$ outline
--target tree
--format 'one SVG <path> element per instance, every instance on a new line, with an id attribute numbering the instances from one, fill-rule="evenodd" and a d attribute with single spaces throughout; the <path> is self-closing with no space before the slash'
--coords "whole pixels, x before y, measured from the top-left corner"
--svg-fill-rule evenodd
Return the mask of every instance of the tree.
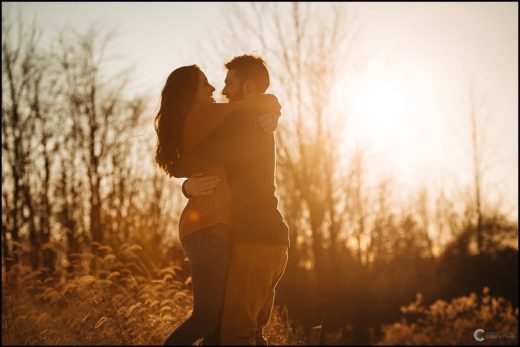
<path id="1" fill-rule="evenodd" d="M 483 176 L 482 159 L 482 149 L 484 138 L 481 115 L 482 99 L 479 100 L 475 88 L 475 83 L 473 82 L 470 87 L 469 94 L 470 103 L 469 106 L 469 115 L 471 134 L 471 156 L 473 164 L 474 194 L 474 206 L 476 217 L 476 225 L 475 229 L 476 235 L 478 252 L 482 252 L 483 248 L 483 233 L 482 222 L 483 218 L 482 205 L 482 182 Z"/>
<path id="2" fill-rule="evenodd" d="M 103 242 L 106 236 L 102 210 L 104 197 L 109 193 L 105 187 L 109 177 L 120 169 L 121 157 L 130 155 L 126 135 L 136 126 L 143 112 L 143 98 L 136 97 L 128 103 L 124 95 L 129 79 L 128 71 L 110 72 L 106 71 L 110 58 L 108 48 L 113 38 L 113 34 L 102 30 L 98 27 L 92 26 L 84 33 L 78 33 L 71 30 L 62 30 L 56 56 L 63 79 L 64 94 L 68 107 L 68 115 L 71 119 L 71 136 L 73 140 L 72 146 L 76 157 L 71 159 L 75 162 L 74 170 L 85 174 L 86 182 L 82 182 L 88 187 L 89 198 L 86 205 L 89 212 L 88 225 L 89 233 L 92 241 Z"/>
<path id="3" fill-rule="evenodd" d="M 37 219 L 38 209 L 35 188 L 32 178 L 32 161 L 37 150 L 36 125 L 35 113 L 39 114 L 42 71 L 45 67 L 42 63 L 37 44 L 40 32 L 35 22 L 26 33 L 24 26 L 19 22 L 15 34 L 11 22 L 3 17 L 2 24 L 2 161 L 3 168 L 2 173 L 2 199 L 3 221 L 2 237 L 4 241 L 3 248 L 4 256 L 9 257 L 9 250 L 8 239 L 19 242 L 23 233 L 28 232 L 32 250 L 30 262 L 33 267 L 38 266 L 39 240 L 41 230 Z"/>
<path id="4" fill-rule="evenodd" d="M 477 254 L 492 251 L 501 245 L 515 239 L 515 232 L 516 228 L 501 211 L 499 204 L 492 206 L 489 201 L 489 190 L 486 177 L 491 167 L 490 154 L 493 147 L 487 140 L 487 130 L 492 120 L 492 116 L 487 109 L 488 103 L 484 91 L 478 88 L 476 81 L 472 80 L 468 87 L 466 103 L 467 109 L 465 113 L 469 132 L 469 145 L 468 152 L 471 162 L 471 173 L 472 177 L 471 194 L 466 211 L 468 220 L 463 230 L 475 242 Z"/>

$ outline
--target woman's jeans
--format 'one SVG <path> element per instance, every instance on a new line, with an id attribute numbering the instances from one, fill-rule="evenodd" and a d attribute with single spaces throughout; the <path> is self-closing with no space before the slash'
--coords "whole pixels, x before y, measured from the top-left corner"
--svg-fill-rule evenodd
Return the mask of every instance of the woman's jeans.
<path id="1" fill-rule="evenodd" d="M 219 224 L 196 232 L 183 238 L 181 242 L 184 251 L 190 263 L 194 301 L 192 315 L 174 331 L 166 340 L 164 345 L 191 345 L 200 338 L 204 338 L 204 344 L 218 344 L 218 333 L 223 304 L 231 252 L 231 241 L 229 227 L 223 224 Z"/>

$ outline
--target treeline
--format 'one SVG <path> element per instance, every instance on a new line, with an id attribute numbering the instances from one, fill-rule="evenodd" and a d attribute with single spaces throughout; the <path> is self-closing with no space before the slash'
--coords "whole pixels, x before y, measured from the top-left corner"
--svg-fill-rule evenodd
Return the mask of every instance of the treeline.
<path id="1" fill-rule="evenodd" d="M 70 254 L 88 250 L 92 241 L 114 245 L 137 240 L 141 243 L 151 245 L 147 248 L 158 260 L 167 258 L 166 247 L 156 247 L 165 239 L 172 241 L 175 233 L 177 212 L 181 199 L 173 181 L 167 179 L 153 165 L 153 116 L 150 112 L 150 101 L 143 95 L 128 95 L 128 86 L 131 81 L 130 69 L 115 72 L 106 68 L 114 61 L 110 35 L 96 27 L 80 33 L 64 28 L 50 47 L 41 47 L 41 33 L 34 24 L 30 29 L 19 22 L 16 26 L 8 20 L 3 20 L 2 45 L 2 250 L 6 267 L 19 260 L 16 252 L 19 243 L 28 244 L 31 249 L 30 265 L 34 268 L 41 266 L 52 272 L 56 266 L 66 266 Z"/>

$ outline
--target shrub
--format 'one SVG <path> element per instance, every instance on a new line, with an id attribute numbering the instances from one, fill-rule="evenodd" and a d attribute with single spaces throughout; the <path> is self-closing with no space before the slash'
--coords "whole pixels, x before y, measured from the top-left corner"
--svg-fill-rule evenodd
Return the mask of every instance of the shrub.
<path id="1" fill-rule="evenodd" d="M 422 302 L 422 295 L 418 293 L 415 301 L 406 306 L 401 307 L 401 312 L 409 318 L 402 318 L 400 322 L 386 325 L 382 329 L 384 336 L 378 345 L 423 345 L 427 344 L 431 345 L 490 344 L 518 344 L 518 308 L 514 309 L 511 303 L 500 297 L 492 297 L 488 287 L 484 287 L 480 298 L 477 294 L 472 293 L 466 296 L 458 297 L 449 302 L 438 300 L 427 307 Z M 489 338 L 481 342 L 474 339 L 474 333 L 478 328 L 490 333 L 497 333 L 506 334 L 514 338 Z"/>

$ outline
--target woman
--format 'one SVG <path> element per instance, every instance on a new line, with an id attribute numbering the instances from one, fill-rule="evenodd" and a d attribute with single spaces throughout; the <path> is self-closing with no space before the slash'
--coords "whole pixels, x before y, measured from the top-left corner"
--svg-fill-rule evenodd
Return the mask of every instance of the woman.
<path id="1" fill-rule="evenodd" d="M 229 228 L 232 222 L 230 192 L 223 165 L 210 167 L 204 174 L 217 176 L 221 181 L 210 195 L 191 198 L 182 213 L 179 224 L 179 237 L 184 251 L 190 263 L 194 301 L 193 314 L 166 339 L 165 345 L 191 345 L 200 338 L 207 336 L 217 330 L 223 302 L 231 248 L 230 232 Z M 229 115 L 240 110 L 252 110 L 260 113 L 271 112 L 279 113 L 280 106 L 273 95 L 258 95 L 245 100 L 231 103 L 215 103 L 212 95 L 215 88 L 209 84 L 205 75 L 196 65 L 182 67 L 173 71 L 168 78 L 162 92 L 160 109 L 155 119 L 155 126 L 158 137 L 158 142 L 155 158 L 158 165 L 168 176 L 173 177 L 173 168 L 181 153 L 191 149 L 213 131 Z"/>

